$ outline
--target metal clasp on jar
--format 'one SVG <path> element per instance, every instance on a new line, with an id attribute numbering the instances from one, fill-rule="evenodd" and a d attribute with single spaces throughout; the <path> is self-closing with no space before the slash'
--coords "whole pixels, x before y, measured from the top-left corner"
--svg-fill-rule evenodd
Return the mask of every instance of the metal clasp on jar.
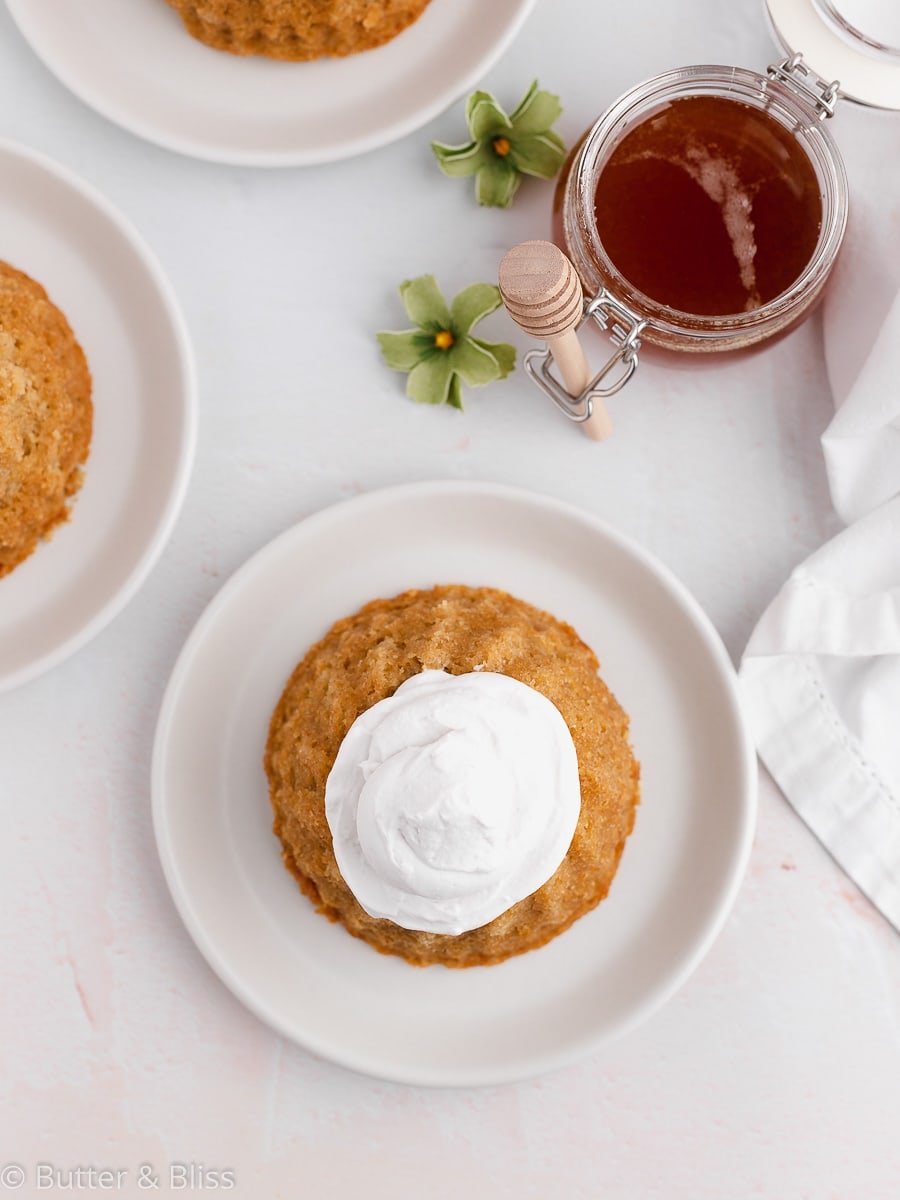
<path id="1" fill-rule="evenodd" d="M 531 350 L 524 357 L 523 364 L 527 373 L 538 386 L 570 420 L 580 424 L 589 420 L 593 413 L 595 401 L 604 400 L 616 394 L 628 383 L 638 365 L 642 333 L 647 323 L 603 288 L 594 298 L 585 300 L 583 315 L 575 330 L 579 332 L 587 322 L 593 320 L 601 330 L 608 333 L 616 349 L 579 395 L 571 396 L 552 372 L 553 356 L 549 348 Z"/>
<path id="2" fill-rule="evenodd" d="M 840 96 L 840 84 L 838 80 L 826 81 L 804 63 L 802 53 L 795 54 L 767 67 L 767 76 L 777 80 L 789 88 L 809 105 L 821 120 L 826 120 L 834 115 L 836 103 Z"/>

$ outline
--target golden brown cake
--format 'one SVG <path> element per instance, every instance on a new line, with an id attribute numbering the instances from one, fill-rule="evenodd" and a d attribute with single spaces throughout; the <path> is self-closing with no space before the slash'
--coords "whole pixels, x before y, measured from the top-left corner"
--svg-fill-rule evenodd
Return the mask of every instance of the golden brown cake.
<path id="1" fill-rule="evenodd" d="M 281 839 L 284 862 L 318 910 L 382 952 L 396 954 L 415 964 L 441 963 L 457 967 L 494 963 L 542 945 L 566 929 L 606 896 L 632 825 L 639 796 L 639 768 L 628 742 L 628 717 L 598 675 L 598 660 L 571 627 L 504 592 L 494 589 L 445 586 L 374 601 L 353 615 L 337 622 L 296 667 L 272 716 L 265 757 L 276 835 Z M 324 803 L 326 782 L 342 741 L 356 718 L 424 669 L 441 669 L 455 676 L 478 670 L 505 674 L 539 691 L 555 705 L 568 725 L 577 755 L 582 804 L 572 844 L 558 869 L 542 887 L 482 927 L 454 936 L 405 929 L 389 920 L 371 917 L 358 903 L 338 870 Z"/>
<path id="2" fill-rule="evenodd" d="M 0 261 L 0 577 L 12 570 L 68 515 L 68 501 L 82 483 L 81 467 L 88 455 L 92 430 L 91 378 L 85 357 L 66 319 L 39 284 L 7 264 Z"/>
<path id="3" fill-rule="evenodd" d="M 282 60 L 304 61 L 325 57 L 345 56 L 376 47 L 394 38 L 421 15 L 430 0 L 166 0 L 181 16 L 188 31 L 207 46 L 241 55 L 259 55 Z"/>

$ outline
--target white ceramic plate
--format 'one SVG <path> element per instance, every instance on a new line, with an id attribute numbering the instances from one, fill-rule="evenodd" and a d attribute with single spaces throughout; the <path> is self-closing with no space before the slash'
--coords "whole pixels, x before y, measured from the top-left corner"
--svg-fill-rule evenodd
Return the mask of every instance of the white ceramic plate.
<path id="1" fill-rule="evenodd" d="M 22 683 L 61 661 L 100 631 L 139 589 L 169 537 L 186 489 L 195 445 L 195 390 L 190 345 L 174 296 L 155 259 L 132 228 L 98 193 L 60 166 L 20 146 L 0 142 L 0 258 L 36 279 L 65 313 L 86 354 L 93 378 L 94 434 L 83 487 L 75 499 L 71 518 L 9 575 L 0 580 L 0 692 Z"/>
<path id="2" fill-rule="evenodd" d="M 387 489 L 330 508 L 288 530 L 253 557 L 219 593 L 196 626 L 177 663 L 161 711 L 153 759 L 154 826 L 166 878 L 188 931 L 223 982 L 261 1019 L 310 1050 L 359 1071 L 399 1081 L 433 1085 L 475 1085 L 511 1080 L 555 1068 L 625 1032 L 652 1012 L 685 980 L 707 950 L 731 906 L 749 853 L 755 815 L 755 757 L 741 721 L 732 667 L 713 628 L 692 598 L 662 566 L 629 541 L 575 508 L 538 495 L 487 484 L 433 483 Z M 642 764 L 643 801 L 610 896 L 551 944 L 500 965 L 459 971 L 436 966 L 421 969 L 380 954 L 317 914 L 282 865 L 271 819 L 262 760 L 270 714 L 294 665 L 335 620 L 375 597 L 441 582 L 499 586 L 571 622 L 598 654 L 606 679 L 632 717 L 633 742 Z"/>
<path id="3" fill-rule="evenodd" d="M 79 97 L 102 114 L 142 137 L 188 155 L 223 162 L 260 166 L 306 165 L 343 158 L 378 147 L 423 125 L 477 83 L 508 46 L 536 0 L 433 0 L 419 20 L 384 47 L 342 59 L 293 64 L 233 55 L 208 48 L 187 34 L 177 13 L 162 0 L 6 0 L 23 35 L 52 72 Z"/>

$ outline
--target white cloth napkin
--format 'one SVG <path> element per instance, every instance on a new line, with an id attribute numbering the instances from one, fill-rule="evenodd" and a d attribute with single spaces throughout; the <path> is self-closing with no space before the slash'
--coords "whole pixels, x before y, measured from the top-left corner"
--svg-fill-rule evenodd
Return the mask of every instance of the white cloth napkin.
<path id="1" fill-rule="evenodd" d="M 797 812 L 884 915 L 900 930 L 900 114 L 854 113 L 835 137 L 847 152 L 851 189 L 851 220 L 845 245 L 823 306 L 825 357 L 837 411 L 822 439 L 833 504 L 847 528 L 795 569 L 758 624 L 745 651 L 740 672 L 746 710 L 761 758 Z"/>

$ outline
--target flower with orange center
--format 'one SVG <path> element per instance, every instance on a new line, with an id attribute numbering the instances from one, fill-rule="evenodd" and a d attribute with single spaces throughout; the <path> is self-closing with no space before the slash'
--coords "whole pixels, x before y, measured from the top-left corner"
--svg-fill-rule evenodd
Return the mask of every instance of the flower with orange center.
<path id="1" fill-rule="evenodd" d="M 384 361 L 390 368 L 408 373 L 406 393 L 415 402 L 430 404 L 445 404 L 462 409 L 462 383 L 471 386 L 481 386 L 506 377 L 515 367 L 515 351 L 513 346 L 503 343 L 489 343 L 473 336 L 472 328 L 501 305 L 499 289 L 493 284 L 477 283 L 465 288 L 448 305 L 433 276 L 425 275 L 400 284 L 400 293 L 407 313 L 416 328 L 397 332 L 381 332 L 377 335 Z"/>
<path id="2" fill-rule="evenodd" d="M 515 110 L 508 116 L 491 93 L 476 90 L 467 100 L 466 117 L 471 140 L 463 145 L 453 146 L 435 142 L 432 147 L 442 172 L 450 176 L 476 175 L 476 196 L 481 205 L 509 207 L 525 174 L 549 180 L 557 174 L 565 158 L 566 149 L 563 140 L 551 127 L 562 112 L 558 97 L 539 89 L 535 80 Z"/>

